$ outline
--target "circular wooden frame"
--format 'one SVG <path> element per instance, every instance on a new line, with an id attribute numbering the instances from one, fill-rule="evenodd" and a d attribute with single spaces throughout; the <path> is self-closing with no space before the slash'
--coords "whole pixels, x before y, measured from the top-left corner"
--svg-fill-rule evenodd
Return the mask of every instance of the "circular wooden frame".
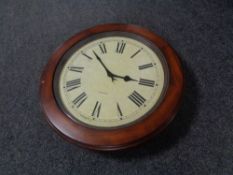
<path id="1" fill-rule="evenodd" d="M 183 73 L 179 59 L 174 50 L 160 37 L 146 29 L 134 25 L 122 24 L 104 24 L 88 29 L 77 34 L 70 38 L 55 51 L 51 57 L 41 77 L 40 86 L 40 96 L 41 104 L 47 120 L 52 128 L 65 139 L 71 142 L 87 148 L 98 150 L 117 150 L 126 148 L 137 145 L 147 139 L 151 136 L 156 134 L 166 127 L 173 118 L 177 111 L 180 103 L 184 84 L 184 78 Z M 148 40 L 159 48 L 164 55 L 168 65 L 169 71 L 169 81 L 166 93 L 163 99 L 157 108 L 151 114 L 141 121 L 127 127 L 108 130 L 103 130 L 87 127 L 74 121 L 63 112 L 58 105 L 54 96 L 53 87 L 53 80 L 57 65 L 64 54 L 73 46 L 77 43 L 93 35 L 104 32 L 111 32 L 114 31 L 122 31 L 136 34 Z"/>

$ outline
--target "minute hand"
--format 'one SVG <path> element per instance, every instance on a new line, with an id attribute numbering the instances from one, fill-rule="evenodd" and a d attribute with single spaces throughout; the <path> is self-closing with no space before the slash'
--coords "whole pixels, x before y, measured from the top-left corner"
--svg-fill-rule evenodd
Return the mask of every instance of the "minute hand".
<path id="1" fill-rule="evenodd" d="M 128 81 L 139 81 L 135 79 L 134 79 L 127 75 L 126 76 L 122 76 L 116 75 L 114 74 L 115 79 L 116 78 L 120 78 L 127 82 Z"/>
<path id="2" fill-rule="evenodd" d="M 101 59 L 96 53 L 93 49 L 93 52 L 98 61 L 99 61 L 104 68 L 107 74 L 112 80 L 113 82 L 115 79 L 116 78 L 120 78 L 127 82 L 130 81 L 138 81 L 134 79 L 133 79 L 129 76 L 128 75 L 124 76 L 120 76 L 112 73 L 105 65 Z"/>
<path id="3" fill-rule="evenodd" d="M 101 64 L 104 68 L 107 74 L 112 80 L 113 81 L 116 79 L 114 78 L 115 76 L 105 65 L 102 61 L 100 57 L 98 56 L 94 50 L 93 51 L 93 52 L 96 58 Z"/>

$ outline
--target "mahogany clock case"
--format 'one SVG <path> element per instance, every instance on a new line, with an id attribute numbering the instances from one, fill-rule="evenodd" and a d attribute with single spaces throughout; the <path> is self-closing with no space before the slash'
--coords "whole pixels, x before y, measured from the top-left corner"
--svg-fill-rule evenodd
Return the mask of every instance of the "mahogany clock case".
<path id="1" fill-rule="evenodd" d="M 151 136 L 156 134 L 166 127 L 173 118 L 177 111 L 182 97 L 184 82 L 184 76 L 178 56 L 168 43 L 162 39 L 162 38 L 146 29 L 134 25 L 124 24 L 104 24 L 88 29 L 77 34 L 70 38 L 55 51 L 50 58 L 49 62 L 45 68 L 41 77 L 40 94 L 41 104 L 47 120 L 51 127 L 60 135 L 65 139 L 71 142 L 84 147 L 97 150 L 117 150 L 134 146 L 149 138 Z M 69 117 L 65 111 L 61 108 L 56 99 L 55 96 L 53 84 L 56 70 L 63 57 L 74 45 L 98 34 L 111 33 L 117 32 L 128 33 L 132 35 L 139 36 L 138 38 L 143 38 L 160 50 L 165 57 L 167 66 L 168 66 L 169 80 L 166 91 L 161 101 L 155 110 L 141 120 L 131 125 L 119 128 L 111 129 L 102 129 L 92 128 L 75 121 Z"/>

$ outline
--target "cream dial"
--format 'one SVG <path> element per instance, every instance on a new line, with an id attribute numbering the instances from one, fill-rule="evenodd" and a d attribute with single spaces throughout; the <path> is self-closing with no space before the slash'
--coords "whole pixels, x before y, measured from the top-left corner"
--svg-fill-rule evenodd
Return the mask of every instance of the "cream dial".
<path id="1" fill-rule="evenodd" d="M 166 79 L 163 65 L 157 53 L 142 42 L 132 38 L 124 36 L 106 36 L 90 41 L 81 46 L 73 52 L 62 66 L 61 70 L 57 73 L 57 99 L 66 112 L 73 119 L 86 125 L 94 127 L 106 128 L 117 127 L 129 124 L 139 119 L 148 115 L 157 105 L 164 91 Z"/>

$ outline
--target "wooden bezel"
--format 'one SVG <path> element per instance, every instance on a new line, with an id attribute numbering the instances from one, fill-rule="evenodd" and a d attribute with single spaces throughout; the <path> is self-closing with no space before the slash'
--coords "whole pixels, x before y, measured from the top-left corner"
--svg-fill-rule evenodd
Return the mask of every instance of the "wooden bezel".
<path id="1" fill-rule="evenodd" d="M 40 84 L 40 95 L 41 105 L 45 114 L 45 116 L 48 122 L 53 129 L 66 140 L 84 147 L 97 150 L 118 150 L 134 146 L 142 142 L 151 136 L 156 134 L 166 127 L 173 118 L 177 111 L 180 103 L 183 91 L 184 81 L 183 73 L 179 59 L 174 50 L 162 38 L 146 29 L 134 25 L 122 24 L 104 24 L 88 29 L 77 34 L 70 38 L 53 53 L 49 61 L 42 74 Z M 169 70 L 169 80 L 166 93 L 163 99 L 157 108 L 148 116 L 134 124 L 123 128 L 118 128 L 110 130 L 103 130 L 87 127 L 74 121 L 63 112 L 56 101 L 53 90 L 53 80 L 57 65 L 64 54 L 73 46 L 77 43 L 93 35 L 104 32 L 111 32 L 113 31 L 121 31 L 135 34 L 145 38 L 158 47 L 165 57 Z"/>

